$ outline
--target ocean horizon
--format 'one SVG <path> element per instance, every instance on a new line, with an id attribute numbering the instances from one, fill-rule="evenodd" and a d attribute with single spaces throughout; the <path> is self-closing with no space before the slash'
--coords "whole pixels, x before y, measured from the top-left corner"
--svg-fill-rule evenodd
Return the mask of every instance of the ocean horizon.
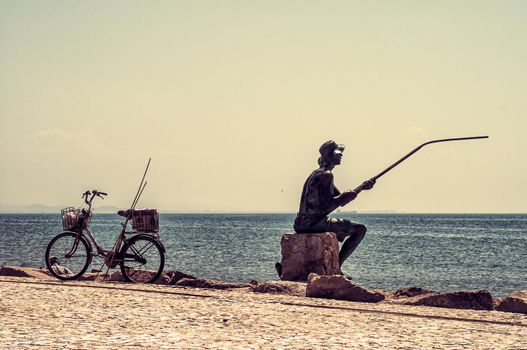
<path id="1" fill-rule="evenodd" d="M 429 211 L 408 211 L 386 210 L 337 210 L 331 216 L 355 214 L 383 214 L 404 215 L 408 214 L 441 215 L 527 215 L 527 211 L 512 212 L 468 212 Z M 30 205 L 17 205 L 9 206 L 0 204 L 0 214 L 57 214 L 65 206 L 50 206 L 38 204 Z M 287 214 L 296 215 L 297 211 L 269 211 L 265 210 L 259 211 L 246 211 L 224 210 L 168 210 L 156 209 L 161 214 L 237 214 L 257 215 L 260 214 Z M 94 214 L 116 214 L 118 210 L 122 210 L 126 209 L 125 207 L 109 206 L 103 206 L 93 209 Z M 38 210 L 30 209 L 35 206 L 42 206 L 47 208 L 44 210 Z M 5 209 L 7 207 L 19 208 L 20 211 Z M 136 209 L 144 209 L 142 207 Z"/>

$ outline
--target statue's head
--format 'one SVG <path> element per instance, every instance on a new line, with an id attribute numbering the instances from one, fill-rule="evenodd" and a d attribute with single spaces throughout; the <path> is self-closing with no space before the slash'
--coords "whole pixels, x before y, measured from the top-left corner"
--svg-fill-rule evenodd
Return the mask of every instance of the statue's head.
<path id="1" fill-rule="evenodd" d="M 341 164 L 342 155 L 345 147 L 343 144 L 337 144 L 335 141 L 331 140 L 324 143 L 320 146 L 319 151 L 321 155 L 318 160 L 319 166 L 324 167 L 330 167 Z"/>

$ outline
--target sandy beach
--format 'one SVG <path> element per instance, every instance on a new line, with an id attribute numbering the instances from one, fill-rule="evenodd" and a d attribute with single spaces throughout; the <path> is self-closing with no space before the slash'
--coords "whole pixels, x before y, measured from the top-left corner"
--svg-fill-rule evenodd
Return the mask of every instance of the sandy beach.
<path id="1" fill-rule="evenodd" d="M 58 282 L 24 278 L 0 277 L 0 349 L 48 348 L 53 349 L 133 348 L 200 349 L 380 349 L 527 349 L 527 315 L 490 311 L 457 310 L 437 308 L 382 304 L 373 304 L 277 295 L 252 293 L 247 290 L 212 290 L 158 285 L 138 285 L 89 282 Z"/>

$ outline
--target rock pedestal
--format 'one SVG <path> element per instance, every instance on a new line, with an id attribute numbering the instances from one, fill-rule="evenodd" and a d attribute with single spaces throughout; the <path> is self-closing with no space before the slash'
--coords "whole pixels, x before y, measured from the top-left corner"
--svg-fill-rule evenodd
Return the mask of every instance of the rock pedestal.
<path id="1" fill-rule="evenodd" d="M 310 273 L 315 273 L 319 275 L 333 275 L 340 274 L 339 257 L 338 258 L 339 249 L 338 242 L 335 234 L 331 232 L 307 234 L 287 233 L 282 236 L 281 245 L 282 261 L 281 259 L 282 271 L 281 279 L 291 281 L 306 281 Z"/>

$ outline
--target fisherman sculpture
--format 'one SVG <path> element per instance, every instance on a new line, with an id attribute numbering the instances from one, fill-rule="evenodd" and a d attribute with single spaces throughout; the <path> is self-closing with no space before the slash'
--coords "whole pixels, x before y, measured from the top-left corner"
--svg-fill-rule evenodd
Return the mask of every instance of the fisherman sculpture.
<path id="1" fill-rule="evenodd" d="M 320 149 L 319 168 L 312 172 L 305 182 L 302 193 L 299 211 L 295 219 L 293 226 L 297 234 L 310 233 L 334 232 L 338 240 L 343 243 L 339 253 L 339 262 L 341 266 L 357 247 L 365 236 L 366 228 L 363 224 L 343 219 L 334 218 L 327 216 L 336 209 L 347 204 L 356 198 L 361 191 L 372 189 L 378 179 L 400 164 L 425 146 L 431 144 L 455 141 L 485 139 L 489 136 L 474 136 L 431 140 L 420 145 L 382 171 L 353 190 L 341 192 L 335 187 L 332 171 L 336 165 L 341 163 L 344 146 L 331 140 L 321 145 Z M 282 264 L 278 261 L 275 266 L 279 276 L 282 277 Z"/>
<path id="2" fill-rule="evenodd" d="M 294 229 L 298 234 L 309 233 L 334 232 L 339 242 L 343 242 L 339 255 L 340 267 L 357 247 L 364 237 L 367 230 L 363 224 L 347 220 L 327 216 L 336 209 L 347 204 L 356 198 L 361 191 L 372 189 L 375 183 L 375 179 L 368 180 L 356 189 L 340 192 L 334 184 L 333 168 L 341 163 L 345 146 L 330 140 L 321 145 L 319 151 L 321 156 L 318 160 L 319 168 L 313 171 L 305 182 L 302 193 L 299 211 L 294 222 Z"/>

